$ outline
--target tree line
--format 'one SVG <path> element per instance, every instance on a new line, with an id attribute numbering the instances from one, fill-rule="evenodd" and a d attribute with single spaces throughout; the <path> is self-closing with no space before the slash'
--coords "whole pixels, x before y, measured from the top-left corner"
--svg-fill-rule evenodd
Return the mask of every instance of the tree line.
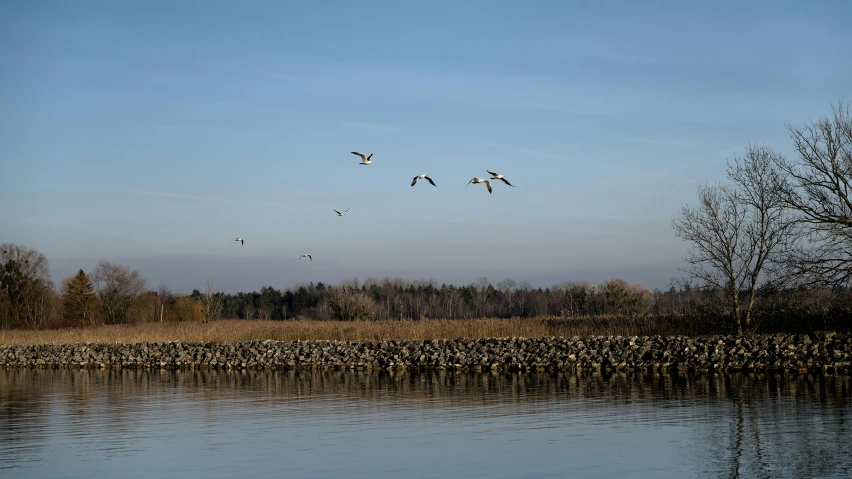
<path id="1" fill-rule="evenodd" d="M 727 182 L 698 184 L 696 206 L 685 205 L 672 221 L 674 233 L 688 243 L 686 276 L 674 279 L 668 291 L 654 290 L 616 278 L 599 284 L 568 281 L 545 288 L 533 288 L 529 283 L 506 279 L 493 285 L 486 277 L 467 285 L 438 285 L 433 281 L 409 281 L 396 278 L 351 280 L 339 285 L 305 284 L 282 290 L 269 286 L 250 293 L 227 294 L 216 291 L 212 277 L 189 295 L 176 295 L 163 285 L 153 292 L 137 270 L 103 261 L 91 273 L 81 271 L 64 279 L 56 292 L 44 255 L 26 246 L 7 243 L 0 245 L 0 328 L 30 328 L 165 321 L 209 321 L 221 318 L 254 320 L 329 319 L 340 321 L 498 318 L 629 316 L 665 315 L 707 325 L 707 330 L 746 332 L 775 329 L 849 329 L 852 295 L 848 288 L 852 275 L 852 122 L 849 104 L 838 103 L 827 116 L 799 127 L 787 126 L 798 157 L 790 160 L 764 145 L 751 145 L 727 163 Z"/>
<path id="2" fill-rule="evenodd" d="M 337 285 L 307 283 L 283 290 L 268 286 L 252 292 L 231 294 L 215 291 L 215 282 L 210 278 L 189 295 L 174 294 L 165 284 L 151 291 L 139 272 L 128 266 L 102 262 L 89 274 L 81 270 L 63 280 L 57 292 L 47 273 L 47 261 L 42 254 L 28 247 L 8 244 L 0 245 L 2 255 L 0 301 L 0 328 L 41 328 L 186 321 L 205 322 L 223 318 L 247 320 L 336 320 L 340 321 L 505 318 L 571 318 L 668 316 L 708 332 L 726 332 L 737 329 L 724 289 L 700 287 L 684 280 L 664 291 L 615 278 L 601 283 L 566 281 L 544 288 L 509 279 L 493 283 L 484 277 L 468 285 L 438 284 L 434 281 L 388 278 L 352 279 Z M 852 305 L 852 290 L 810 285 L 765 292 L 758 296 L 752 308 L 753 322 L 763 330 L 848 329 Z"/>

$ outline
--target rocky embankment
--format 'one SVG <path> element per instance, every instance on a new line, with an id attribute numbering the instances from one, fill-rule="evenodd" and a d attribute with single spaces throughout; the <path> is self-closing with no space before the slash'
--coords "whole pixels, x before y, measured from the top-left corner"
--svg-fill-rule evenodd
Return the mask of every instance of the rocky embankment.
<path id="1" fill-rule="evenodd" d="M 113 343 L 83 343 L 56 345 L 0 345 L 0 367 L 55 368 L 269 369 L 334 369 L 377 370 L 420 369 L 480 371 L 641 370 L 743 371 L 806 370 L 845 374 L 852 372 L 852 334 L 819 333 L 812 336 L 804 334 L 785 334 L 736 337 L 732 336 L 682 337 L 496 338 L 441 340 L 279 341 L 252 341 L 233 343 L 204 343 L 176 342 L 121 344 Z"/>

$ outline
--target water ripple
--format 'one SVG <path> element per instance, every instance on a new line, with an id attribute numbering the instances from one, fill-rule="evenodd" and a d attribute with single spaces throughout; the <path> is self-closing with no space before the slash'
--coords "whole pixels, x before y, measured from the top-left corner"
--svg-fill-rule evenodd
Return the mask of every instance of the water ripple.
<path id="1" fill-rule="evenodd" d="M 0 475 L 35 477 L 326 477 L 516 477 L 851 477 L 852 461 L 844 446 L 850 435 L 850 377 L 710 375 L 699 376 L 645 375 L 427 374 L 152 371 L 0 370 L 0 471 Z"/>

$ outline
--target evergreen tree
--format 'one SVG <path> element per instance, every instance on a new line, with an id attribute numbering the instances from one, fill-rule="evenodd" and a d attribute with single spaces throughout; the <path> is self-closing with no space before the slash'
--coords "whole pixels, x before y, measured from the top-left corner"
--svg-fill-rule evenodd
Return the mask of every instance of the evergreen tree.
<path id="1" fill-rule="evenodd" d="M 92 281 L 81 269 L 76 275 L 68 277 L 63 283 L 62 292 L 62 310 L 65 320 L 78 325 L 93 325 L 95 322 L 95 315 L 97 302 L 97 298 Z"/>

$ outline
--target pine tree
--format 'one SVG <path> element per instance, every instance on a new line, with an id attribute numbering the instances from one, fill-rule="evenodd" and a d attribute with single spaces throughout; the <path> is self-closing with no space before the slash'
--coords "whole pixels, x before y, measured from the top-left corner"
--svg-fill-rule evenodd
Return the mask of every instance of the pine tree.
<path id="1" fill-rule="evenodd" d="M 65 320 L 78 325 L 95 325 L 97 299 L 91 279 L 81 269 L 76 275 L 68 277 L 63 283 L 62 292 L 62 296 L 63 316 Z"/>

